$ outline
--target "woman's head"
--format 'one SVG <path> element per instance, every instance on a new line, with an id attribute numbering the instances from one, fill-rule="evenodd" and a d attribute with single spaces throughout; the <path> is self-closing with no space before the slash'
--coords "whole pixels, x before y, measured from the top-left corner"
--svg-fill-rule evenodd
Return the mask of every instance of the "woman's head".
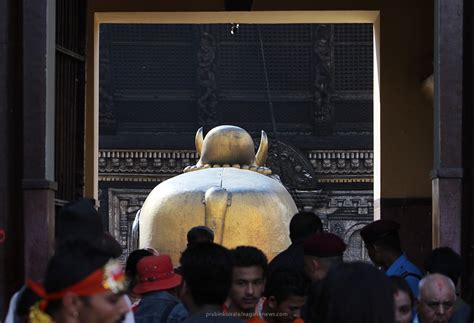
<path id="1" fill-rule="evenodd" d="M 414 297 L 408 284 L 403 278 L 395 276 L 391 276 L 390 279 L 392 283 L 393 289 L 394 302 L 395 320 L 396 323 L 408 323 L 412 322 L 412 317 L 414 305 Z"/>
<path id="2" fill-rule="evenodd" d="M 330 323 L 343 323 L 347 322 L 358 323 L 394 323 L 393 298 L 392 288 L 390 280 L 380 271 L 371 265 L 365 263 L 356 262 L 352 263 L 344 263 L 330 271 L 326 279 L 321 282 L 321 289 L 317 296 L 318 300 L 314 310 L 315 319 L 319 322 Z"/>

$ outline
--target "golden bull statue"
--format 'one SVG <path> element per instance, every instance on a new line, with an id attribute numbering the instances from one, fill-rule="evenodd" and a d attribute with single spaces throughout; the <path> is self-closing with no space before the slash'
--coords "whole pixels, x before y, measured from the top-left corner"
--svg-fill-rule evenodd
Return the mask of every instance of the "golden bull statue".
<path id="1" fill-rule="evenodd" d="M 263 250 L 268 257 L 272 258 L 290 244 L 288 232 L 290 218 L 298 211 L 289 193 L 277 179 L 270 177 L 272 171 L 264 166 L 268 151 L 268 138 L 263 130 L 260 145 L 255 155 L 252 137 L 244 129 L 234 126 L 220 126 L 213 129 L 203 138 L 202 128 L 197 131 L 195 142 L 200 159 L 196 165 L 187 167 L 182 174 L 167 180 L 155 187 L 144 202 L 140 215 L 139 248 L 152 247 L 163 253 L 171 255 L 174 264 L 178 264 L 180 253 L 187 247 L 186 234 L 191 227 L 205 224 L 215 232 L 215 242 L 231 248 L 241 245 L 253 245 Z"/>

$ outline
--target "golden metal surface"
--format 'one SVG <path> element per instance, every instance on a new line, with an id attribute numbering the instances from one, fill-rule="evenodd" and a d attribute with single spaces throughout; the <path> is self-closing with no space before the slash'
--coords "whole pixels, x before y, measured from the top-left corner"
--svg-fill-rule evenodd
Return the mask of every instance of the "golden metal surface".
<path id="1" fill-rule="evenodd" d="M 264 174 L 268 168 L 263 167 L 268 149 L 268 141 L 263 132 L 259 152 L 255 158 L 252 138 L 245 130 L 232 126 L 223 126 L 212 129 L 203 140 L 201 128 L 196 136 L 197 151 L 202 150 L 201 158 L 194 170 L 167 180 L 157 186 L 148 196 L 141 210 L 139 248 L 151 247 L 171 256 L 174 264 L 178 264 L 180 253 L 186 248 L 186 235 L 189 229 L 198 225 L 206 225 L 215 231 L 215 241 L 231 248 L 241 245 L 252 245 L 262 249 L 270 259 L 287 247 L 290 243 L 288 235 L 289 221 L 297 211 L 296 205 L 282 184 L 276 180 Z"/>
<path id="2" fill-rule="evenodd" d="M 254 166 L 263 166 L 266 160 L 268 149 L 268 142 L 266 134 L 263 130 L 259 149 L 257 154 L 259 163 L 257 163 L 255 154 L 253 141 L 251 137 L 244 129 L 234 126 L 224 125 L 216 127 L 209 131 L 209 132 L 203 140 L 203 132 L 201 127 L 196 134 L 196 148 L 201 157 L 196 166 L 202 166 L 207 164 L 212 165 L 231 165 L 236 164 Z"/>

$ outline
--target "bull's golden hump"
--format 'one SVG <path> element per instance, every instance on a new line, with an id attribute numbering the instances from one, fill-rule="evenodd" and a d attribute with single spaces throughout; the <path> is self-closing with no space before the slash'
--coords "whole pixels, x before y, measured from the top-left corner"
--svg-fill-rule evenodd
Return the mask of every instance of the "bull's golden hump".
<path id="1" fill-rule="evenodd" d="M 180 254 L 186 247 L 186 234 L 190 228 L 200 225 L 208 225 L 215 233 L 215 242 L 231 248 L 241 245 L 251 245 L 260 248 L 271 259 L 290 244 L 288 231 L 290 218 L 297 212 L 296 205 L 288 192 L 280 182 L 256 171 L 234 168 L 217 167 L 201 169 L 174 177 L 158 185 L 147 198 L 142 208 L 140 220 L 140 248 L 153 247 L 162 253 L 171 255 L 174 265 L 178 263 Z"/>

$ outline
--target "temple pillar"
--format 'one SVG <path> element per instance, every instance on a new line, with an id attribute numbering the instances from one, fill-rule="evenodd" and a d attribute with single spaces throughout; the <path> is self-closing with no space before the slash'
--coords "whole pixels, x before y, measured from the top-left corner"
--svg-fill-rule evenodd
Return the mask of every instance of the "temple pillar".
<path id="1" fill-rule="evenodd" d="M 23 110 L 23 175 L 22 179 L 23 201 L 25 276 L 30 278 L 40 279 L 45 271 L 48 259 L 52 251 L 54 236 L 54 202 L 56 186 L 54 179 L 54 135 L 55 127 L 54 118 L 55 62 L 55 0 L 23 0 L 23 58 L 22 62 L 23 74 L 22 92 Z"/>
<path id="2" fill-rule="evenodd" d="M 432 174 L 433 207 L 432 235 L 433 247 L 448 246 L 460 254 L 461 242 L 462 184 L 463 175 L 462 158 L 462 134 L 463 46 L 463 0 L 446 1 L 438 0 L 435 3 L 435 35 L 434 64 L 434 167 Z"/>

